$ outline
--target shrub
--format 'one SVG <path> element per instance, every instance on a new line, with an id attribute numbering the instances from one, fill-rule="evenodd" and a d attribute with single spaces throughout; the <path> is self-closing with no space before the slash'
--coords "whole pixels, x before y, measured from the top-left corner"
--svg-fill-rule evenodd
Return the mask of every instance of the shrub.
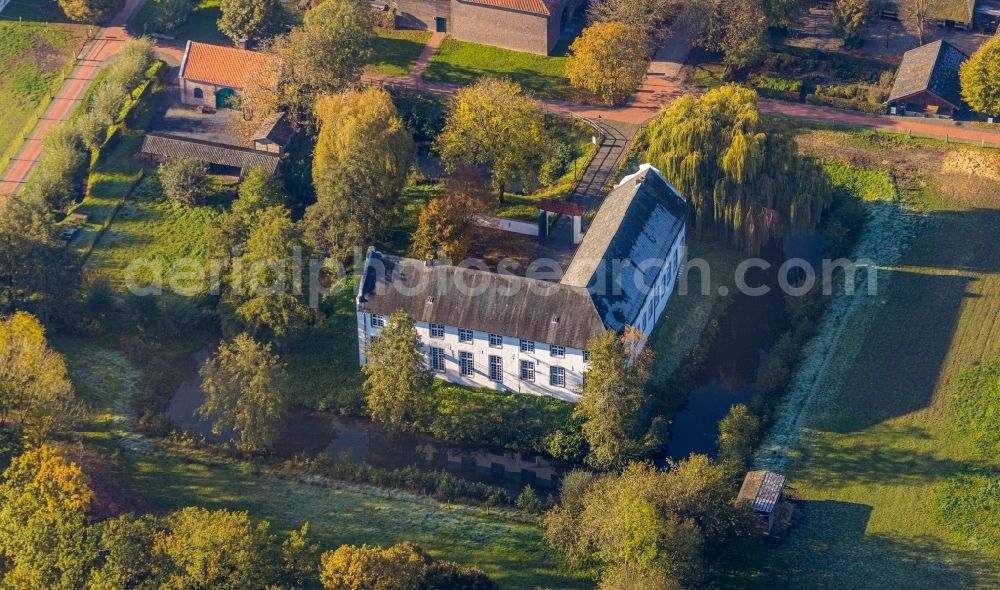
<path id="1" fill-rule="evenodd" d="M 414 140 L 420 142 L 432 141 L 443 129 L 445 123 L 447 103 L 440 99 L 410 92 L 398 92 L 393 94 L 393 101 L 401 118 L 414 135 Z"/>
<path id="2" fill-rule="evenodd" d="M 43 156 L 31 177 L 26 192 L 27 200 L 49 210 L 61 210 L 81 196 L 84 170 L 87 159 L 82 139 L 79 133 L 73 125 L 67 123 L 54 128 L 46 137 L 43 143 Z"/>
<path id="3" fill-rule="evenodd" d="M 885 108 L 880 104 L 874 104 L 864 100 L 839 98 L 835 97 L 824 96 L 816 94 L 811 94 L 806 97 L 806 102 L 820 106 L 827 106 L 841 109 L 858 111 L 873 114 L 885 114 Z"/>
<path id="4" fill-rule="evenodd" d="M 526 485 L 521 493 L 518 497 L 515 503 L 516 507 L 521 511 L 526 514 L 536 515 L 542 513 L 542 506 L 541 502 L 530 485 Z"/>
<path id="5" fill-rule="evenodd" d="M 993 360 L 963 371 L 959 377 L 956 390 L 951 399 L 951 405 L 957 420 L 959 430 L 968 437 L 985 456 L 993 457 L 1000 453 L 1000 428 L 996 428 L 1000 420 L 1000 360 Z"/>
<path id="6" fill-rule="evenodd" d="M 188 205 L 193 205 L 207 195 L 209 189 L 208 176 L 208 164 L 198 159 L 185 157 L 159 165 L 159 176 L 165 195 L 169 198 L 177 202 Z"/>
<path id="7" fill-rule="evenodd" d="M 984 471 L 960 474 L 951 478 L 944 487 L 936 491 L 934 495 L 933 509 L 936 520 L 949 529 L 959 534 L 979 548 L 992 549 L 1000 546 L 1000 471 Z"/>
<path id="8" fill-rule="evenodd" d="M 126 0 L 58 0 L 58 3 L 68 18 L 73 21 L 97 24 L 111 17 L 121 9 Z"/>
<path id="9" fill-rule="evenodd" d="M 193 0 L 146 0 L 151 3 L 152 16 L 148 24 L 149 32 L 162 33 L 172 33 L 186 21 L 192 11 L 194 3 Z"/>
<path id="10" fill-rule="evenodd" d="M 544 162 L 540 170 L 539 181 L 546 186 L 551 185 L 558 181 L 567 171 L 569 167 L 577 156 L 574 147 L 570 144 L 559 142 L 556 145 L 551 157 Z"/>

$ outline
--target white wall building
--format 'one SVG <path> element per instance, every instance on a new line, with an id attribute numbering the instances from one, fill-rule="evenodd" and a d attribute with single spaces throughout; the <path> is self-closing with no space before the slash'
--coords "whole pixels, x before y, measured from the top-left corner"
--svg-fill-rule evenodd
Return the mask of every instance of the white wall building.
<path id="1" fill-rule="evenodd" d="M 390 256 L 372 250 L 365 265 L 364 276 L 357 295 L 357 324 L 360 361 L 364 364 L 367 343 L 376 336 L 390 314 L 401 309 L 413 317 L 428 365 L 438 377 L 462 385 L 552 396 L 566 401 L 578 401 L 588 363 L 587 343 L 609 328 L 620 333 L 630 325 L 649 335 L 674 289 L 684 250 L 687 206 L 682 197 L 648 164 L 638 172 L 623 179 L 604 201 L 560 283 Z"/>

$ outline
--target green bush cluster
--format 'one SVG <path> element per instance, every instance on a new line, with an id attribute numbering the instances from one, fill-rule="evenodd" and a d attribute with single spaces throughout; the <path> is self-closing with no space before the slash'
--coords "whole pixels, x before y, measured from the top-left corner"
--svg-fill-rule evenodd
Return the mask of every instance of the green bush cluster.
<path id="1" fill-rule="evenodd" d="M 579 155 L 577 151 L 573 145 L 559 141 L 556 145 L 551 156 L 545 161 L 541 167 L 539 175 L 539 180 L 543 185 L 548 186 L 553 184 L 559 180 L 569 169 L 573 162 Z"/>
<path id="2" fill-rule="evenodd" d="M 175 32 L 180 26 L 186 22 L 194 7 L 194 0 L 147 0 L 148 6 L 143 6 L 143 12 L 149 11 L 150 16 L 146 24 L 148 33 L 156 33 L 169 34 Z"/>
<path id="3" fill-rule="evenodd" d="M 507 393 L 489 390 L 472 390 L 438 381 L 434 388 L 432 417 L 427 429 L 434 436 L 444 439 L 469 442 L 516 450 L 528 450 L 552 455 L 565 460 L 580 460 L 586 450 L 578 422 L 572 418 L 573 408 L 571 404 L 550 397 Z"/>
<path id="4" fill-rule="evenodd" d="M 886 110 L 882 104 L 871 103 L 866 100 L 841 98 L 814 94 L 808 94 L 805 99 L 807 103 L 819 106 L 827 106 L 840 109 L 857 111 L 872 114 L 885 114 Z"/>
<path id="5" fill-rule="evenodd" d="M 748 81 L 750 85 L 759 90 L 764 89 L 783 92 L 797 93 L 802 90 L 803 84 L 801 80 L 791 78 L 770 76 L 765 74 L 752 74 L 748 76 Z"/>
<path id="6" fill-rule="evenodd" d="M 962 536 L 980 549 L 995 549 L 1000 547 L 1000 471 L 985 469 L 953 476 L 946 484 L 934 492 L 933 513 L 938 522 Z"/>
<path id="7" fill-rule="evenodd" d="M 414 135 L 414 140 L 418 142 L 431 142 L 441 133 L 445 123 L 447 103 L 440 99 L 416 93 L 403 91 L 393 93 L 393 101 L 401 118 Z"/>
<path id="8" fill-rule="evenodd" d="M 788 46 L 781 46 L 779 50 L 770 52 L 760 69 L 766 72 L 772 72 L 794 77 L 801 77 L 818 81 L 824 80 L 835 80 L 848 83 L 859 82 L 879 84 L 886 72 L 891 72 L 895 69 L 892 64 L 878 60 L 857 57 L 838 52 L 826 52 L 821 50 Z"/>
<path id="9" fill-rule="evenodd" d="M 309 471 L 338 480 L 404 490 L 420 494 L 429 495 L 444 501 L 460 501 L 486 504 L 492 506 L 508 506 L 512 504 L 511 496 L 502 488 L 478 482 L 467 481 L 444 470 L 424 470 L 412 465 L 396 469 L 386 469 L 355 462 L 347 455 L 332 457 L 327 454 L 321 454 L 306 463 L 306 467 Z"/>

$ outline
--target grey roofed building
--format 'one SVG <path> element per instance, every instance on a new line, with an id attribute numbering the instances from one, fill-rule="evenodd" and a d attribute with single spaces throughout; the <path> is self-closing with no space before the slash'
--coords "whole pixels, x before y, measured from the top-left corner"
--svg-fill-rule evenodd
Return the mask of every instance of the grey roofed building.
<path id="1" fill-rule="evenodd" d="M 416 260 L 372 252 L 366 265 L 364 281 L 359 292 L 358 307 L 362 312 L 387 315 L 401 309 L 416 321 L 450 325 L 527 340 L 586 349 L 589 341 L 605 330 L 590 300 L 590 295 L 586 289 L 541 280 Z"/>
<path id="2" fill-rule="evenodd" d="M 889 103 L 905 104 L 925 93 L 932 95 L 929 102 L 933 102 L 934 97 L 943 101 L 953 109 L 960 109 L 963 103 L 960 90 L 959 67 L 969 56 L 943 39 L 908 51 L 904 55 L 896 76 L 889 98 Z"/>
<path id="3" fill-rule="evenodd" d="M 648 293 L 663 269 L 675 240 L 683 230 L 688 211 L 687 204 L 677 191 L 649 166 L 645 165 L 639 172 L 626 178 L 606 197 L 562 280 L 565 285 L 588 288 L 592 295 L 593 302 L 605 325 L 617 331 L 635 323 Z"/>
<path id="4" fill-rule="evenodd" d="M 278 113 L 269 116 L 262 120 L 260 125 L 251 138 L 255 148 L 270 151 L 272 148 L 279 153 L 283 153 L 290 144 L 294 136 L 294 130 L 283 113 Z"/>
<path id="5" fill-rule="evenodd" d="M 275 174 L 281 159 L 279 155 L 252 149 L 222 144 L 181 136 L 159 133 L 149 133 L 144 138 L 138 154 L 160 162 L 185 157 L 196 158 L 212 164 L 239 169 L 243 175 L 252 167 L 260 166 Z"/>

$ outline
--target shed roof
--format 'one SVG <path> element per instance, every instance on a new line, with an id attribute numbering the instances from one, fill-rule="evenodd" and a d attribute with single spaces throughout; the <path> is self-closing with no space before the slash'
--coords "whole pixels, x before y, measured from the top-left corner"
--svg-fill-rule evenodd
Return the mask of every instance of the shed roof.
<path id="1" fill-rule="evenodd" d="M 770 513 L 774 508 L 781 494 L 785 481 L 785 476 L 774 472 L 766 471 L 749 471 L 746 476 L 737 497 L 738 501 L 746 502 L 754 510 L 758 512 Z"/>
<path id="2" fill-rule="evenodd" d="M 251 140 L 257 142 L 261 142 L 266 140 L 282 146 L 288 145 L 294 135 L 294 131 L 289 123 L 283 113 L 276 113 L 262 120 L 261 124 L 255 132 Z"/>
<path id="3" fill-rule="evenodd" d="M 563 284 L 589 288 L 594 304 L 608 328 L 619 331 L 634 323 L 649 290 L 654 285 L 676 239 L 683 229 L 688 211 L 687 204 L 677 191 L 651 165 L 643 164 L 639 172 L 623 179 L 603 202 L 562 280 Z"/>
<path id="4" fill-rule="evenodd" d="M 908 51 L 904 55 L 896 76 L 889 98 L 890 103 L 924 92 L 930 92 L 957 108 L 962 104 L 959 76 L 959 66 L 969 57 L 964 53 L 943 39 Z"/>
<path id="5" fill-rule="evenodd" d="M 932 19 L 944 21 L 954 21 L 960 23 L 972 23 L 976 0 L 931 0 L 929 3 L 929 15 Z"/>
<path id="6" fill-rule="evenodd" d="M 416 321 L 444 324 L 527 340 L 581 349 L 586 349 L 590 341 L 605 329 L 594 308 L 587 290 L 552 282 L 455 266 L 435 264 L 418 260 L 388 255 L 373 251 L 369 256 L 358 298 L 359 307 L 367 312 L 388 315 L 401 309 Z"/>
<path id="7" fill-rule="evenodd" d="M 234 167 L 246 170 L 254 166 L 260 166 L 272 173 L 276 171 L 281 159 L 277 154 L 239 147 L 221 144 L 179 136 L 159 133 L 150 133 L 145 136 L 139 153 L 161 160 L 170 160 L 185 157 L 195 158 L 214 164 Z"/>
<path id="8" fill-rule="evenodd" d="M 495 8 L 499 8 L 529 13 L 544 16 L 548 16 L 552 14 L 559 0 L 459 0 L 467 3 Z"/>
<path id="9" fill-rule="evenodd" d="M 272 55 L 242 49 L 188 41 L 179 74 L 179 78 L 208 83 L 236 89 L 245 89 L 251 76 L 257 73 L 276 67 L 276 60 Z"/>

